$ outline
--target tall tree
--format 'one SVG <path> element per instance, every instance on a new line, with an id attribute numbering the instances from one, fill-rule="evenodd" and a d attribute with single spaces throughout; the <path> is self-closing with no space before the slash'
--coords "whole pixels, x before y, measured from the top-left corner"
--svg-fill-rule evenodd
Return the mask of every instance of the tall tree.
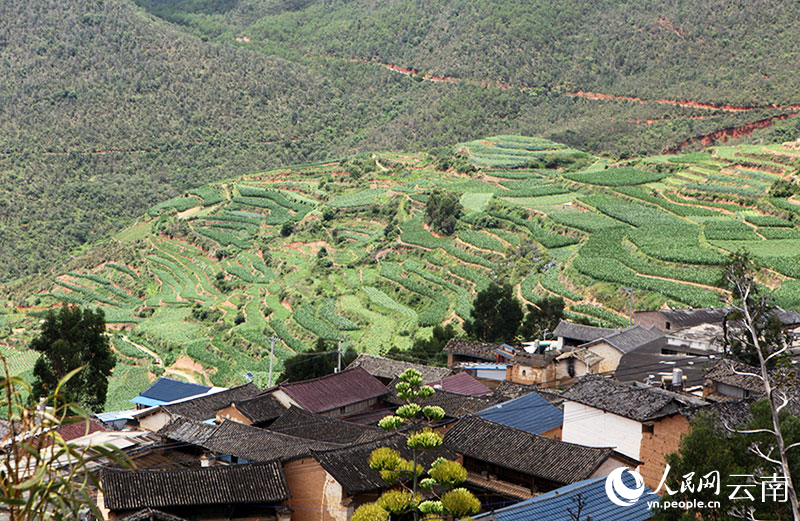
<path id="1" fill-rule="evenodd" d="M 775 364 L 787 359 L 791 345 L 786 336 L 775 332 L 772 318 L 775 307 L 771 305 L 769 296 L 760 294 L 755 279 L 758 267 L 746 252 L 732 253 L 723 269 L 722 281 L 731 292 L 731 309 L 738 322 L 728 335 L 740 346 L 740 350 L 754 354 L 757 361 L 758 373 L 743 373 L 733 369 L 736 373 L 755 377 L 762 382 L 771 420 L 770 427 L 740 431 L 751 434 L 768 433 L 771 439 L 769 444 L 755 442 L 752 446 L 753 452 L 765 461 L 779 468 L 786 480 L 793 521 L 800 521 L 800 506 L 790 470 L 788 451 L 800 443 L 787 444 L 781 429 L 780 413 L 789 404 L 790 398 L 784 390 L 778 387 L 778 381 L 769 369 Z M 781 371 L 783 378 L 791 378 L 796 381 L 794 370 L 785 369 Z"/>
<path id="2" fill-rule="evenodd" d="M 470 315 L 472 319 L 465 322 L 464 327 L 466 334 L 484 342 L 510 342 L 514 340 L 523 318 L 523 313 L 520 302 L 514 297 L 512 285 L 506 284 L 500 285 L 493 283 L 478 293 L 473 303 L 473 308 Z"/>
<path id="3" fill-rule="evenodd" d="M 528 312 L 519 330 L 519 335 L 524 339 L 528 339 L 541 338 L 546 331 L 552 333 L 559 322 L 563 317 L 565 304 L 561 297 L 546 297 L 536 301 L 536 306 L 528 305 L 527 308 Z"/>
<path id="4" fill-rule="evenodd" d="M 91 411 L 101 412 L 105 404 L 109 377 L 116 363 L 116 359 L 110 348 L 109 340 L 105 333 L 105 319 L 103 310 L 91 310 L 78 307 L 62 307 L 57 313 L 50 311 L 44 321 L 40 335 L 30 343 L 30 348 L 42 353 L 34 367 L 34 382 L 32 388 L 33 397 L 37 400 L 54 392 L 60 380 L 72 371 L 80 367 L 85 367 L 71 379 L 68 387 L 63 392 L 69 401 L 79 403 Z"/>
<path id="5" fill-rule="evenodd" d="M 436 190 L 431 193 L 425 207 L 425 222 L 431 226 L 434 231 L 445 235 L 449 235 L 453 233 L 458 219 L 463 213 L 463 208 L 455 194 L 445 191 Z"/>

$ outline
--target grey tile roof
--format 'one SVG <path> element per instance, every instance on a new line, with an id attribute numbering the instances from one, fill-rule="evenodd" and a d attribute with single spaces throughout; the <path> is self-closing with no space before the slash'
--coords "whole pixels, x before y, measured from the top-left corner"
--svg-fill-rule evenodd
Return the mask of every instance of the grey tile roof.
<path id="1" fill-rule="evenodd" d="M 531 385 L 518 383 L 507 381 L 503 381 L 495 388 L 494 393 L 497 398 L 502 398 L 508 400 L 513 399 L 538 390 L 537 388 Z"/>
<path id="2" fill-rule="evenodd" d="M 228 406 L 232 402 L 249 398 L 261 392 L 259 388 L 251 383 L 247 383 L 233 388 L 172 404 L 162 406 L 163 409 L 173 414 L 201 421 L 215 418 L 216 411 Z"/>
<path id="3" fill-rule="evenodd" d="M 201 447 L 221 455 L 228 455 L 251 461 L 287 460 L 309 454 L 312 448 L 330 448 L 342 446 L 333 438 L 330 442 L 306 439 L 226 420 L 219 425 L 211 425 L 182 418 L 178 418 L 163 427 L 158 433 L 166 438 Z"/>
<path id="4" fill-rule="evenodd" d="M 254 424 L 259 424 L 268 422 L 277 418 L 286 411 L 286 407 L 271 395 L 272 394 L 265 393 L 246 399 L 232 402 L 236 409 L 243 414 Z"/>
<path id="5" fill-rule="evenodd" d="M 188 521 L 184 518 L 177 516 L 158 510 L 150 508 L 145 508 L 134 513 L 119 519 L 118 521 Z"/>
<path id="6" fill-rule="evenodd" d="M 638 325 L 636 325 L 597 339 L 582 346 L 587 347 L 603 342 L 607 343 L 622 353 L 628 353 L 645 344 L 652 341 L 665 336 L 665 333 L 653 326 L 649 329 Z"/>
<path id="7" fill-rule="evenodd" d="M 757 394 L 764 394 L 764 385 L 761 379 L 755 376 L 736 374 L 736 371 L 760 374 L 760 369 L 740 362 L 726 359 L 720 360 L 705 373 L 705 378 L 717 382 L 747 390 Z"/>
<path id="8" fill-rule="evenodd" d="M 445 378 L 453 373 L 450 369 L 446 368 L 413 363 L 394 360 L 380 356 L 363 353 L 347 366 L 348 369 L 356 367 L 361 367 L 374 376 L 380 378 L 392 379 L 410 368 L 419 371 L 422 375 L 423 383 L 425 384 Z"/>
<path id="9" fill-rule="evenodd" d="M 579 403 L 641 422 L 653 420 L 677 413 L 680 407 L 689 404 L 698 404 L 704 402 L 699 399 L 651 387 L 618 382 L 609 378 L 592 375 L 586 375 L 561 394 L 565 400 Z M 565 415 L 565 423 L 569 422 L 569 416 Z"/>
<path id="10" fill-rule="evenodd" d="M 564 321 L 560 321 L 557 327 L 554 329 L 553 334 L 556 337 L 562 337 L 586 343 L 612 334 L 621 330 L 618 329 L 602 328 L 573 323 Z"/>
<path id="11" fill-rule="evenodd" d="M 495 361 L 497 356 L 496 349 L 501 349 L 500 345 L 462 339 L 450 339 L 443 349 L 443 352 L 455 354 L 464 355 L 489 361 Z"/>
<path id="12" fill-rule="evenodd" d="M 531 476 L 562 484 L 568 484 L 587 478 L 604 462 L 612 455 L 614 449 L 588 447 L 544 437 L 474 416 L 470 416 L 462 419 L 445 434 L 445 446 L 454 451 L 474 459 L 487 462 Z"/>
<path id="13" fill-rule="evenodd" d="M 733 434 L 726 428 L 734 428 L 739 427 L 748 422 L 753 418 L 749 407 L 757 400 L 753 397 L 740 400 L 723 401 L 704 406 L 697 406 L 684 408 L 681 412 L 690 421 L 702 414 L 709 414 L 713 415 L 720 430 L 725 432 L 730 436 Z"/>
<path id="14" fill-rule="evenodd" d="M 681 353 L 676 355 L 662 354 L 662 347 L 670 349 L 674 346 L 668 346 L 665 338 L 658 338 L 639 347 L 623 355 L 614 373 L 614 377 L 621 382 L 645 382 L 650 375 L 654 375 L 656 383 L 660 382 L 661 377 L 672 373 L 674 368 L 680 368 L 686 378 L 686 386 L 689 387 L 703 384 L 705 372 L 714 362 L 706 357 L 702 356 L 694 356 Z"/>
<path id="15" fill-rule="evenodd" d="M 388 488 L 387 483 L 381 477 L 379 472 L 371 469 L 368 463 L 369 457 L 373 450 L 380 447 L 387 447 L 395 449 L 405 458 L 410 459 L 413 455 L 408 447 L 406 438 L 397 434 L 388 434 L 380 439 L 336 449 L 321 451 L 314 451 L 312 455 L 328 473 L 332 475 L 342 486 L 349 495 Z M 445 447 L 441 447 L 434 450 L 426 451 L 421 458 L 421 464 L 427 466 L 440 456 L 449 459 L 455 459 L 456 455 Z"/>
<path id="16" fill-rule="evenodd" d="M 361 440 L 386 436 L 386 431 L 380 428 L 339 420 L 333 419 L 292 406 L 285 413 L 269 426 L 268 430 L 311 440 L 329 440 L 344 444 L 353 443 Z"/>
<path id="17" fill-rule="evenodd" d="M 675 329 L 689 327 L 705 323 L 721 323 L 730 310 L 727 308 L 702 308 L 698 309 L 688 308 L 683 309 L 661 310 L 657 311 L 671 323 L 671 329 Z"/>
<path id="18" fill-rule="evenodd" d="M 106 507 L 113 511 L 184 506 L 251 504 L 276 503 L 288 499 L 289 491 L 281 465 L 275 462 L 255 464 L 151 470 L 108 471 L 103 473 L 102 482 Z"/>

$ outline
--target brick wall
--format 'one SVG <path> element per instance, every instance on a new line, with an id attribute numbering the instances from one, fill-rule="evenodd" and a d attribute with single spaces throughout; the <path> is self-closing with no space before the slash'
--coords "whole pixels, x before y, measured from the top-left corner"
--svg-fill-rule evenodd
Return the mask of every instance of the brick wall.
<path id="1" fill-rule="evenodd" d="M 675 414 L 653 423 L 653 433 L 643 432 L 642 437 L 640 454 L 639 458 L 644 464 L 639 467 L 639 472 L 642 476 L 646 485 L 652 489 L 657 487 L 663 475 L 665 464 L 664 456 L 669 453 L 677 451 L 682 435 L 689 432 L 690 428 L 688 420 L 680 414 Z"/>

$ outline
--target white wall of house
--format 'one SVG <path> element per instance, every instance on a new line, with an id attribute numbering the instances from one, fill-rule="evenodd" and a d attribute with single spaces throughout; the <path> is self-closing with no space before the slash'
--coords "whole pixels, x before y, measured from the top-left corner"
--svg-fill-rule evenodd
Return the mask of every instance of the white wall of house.
<path id="1" fill-rule="evenodd" d="M 562 441 L 596 447 L 614 447 L 618 452 L 635 459 L 640 459 L 640 452 L 642 437 L 642 426 L 639 422 L 578 403 L 568 401 L 564 402 L 564 421 L 562 431 Z"/>

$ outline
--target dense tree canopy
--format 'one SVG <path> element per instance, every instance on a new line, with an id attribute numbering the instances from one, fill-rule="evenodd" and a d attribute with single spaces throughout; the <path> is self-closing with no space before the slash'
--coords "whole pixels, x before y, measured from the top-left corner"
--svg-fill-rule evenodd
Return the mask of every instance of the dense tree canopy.
<path id="1" fill-rule="evenodd" d="M 336 342 L 319 338 L 313 350 L 295 355 L 284 362 L 284 370 L 279 381 L 299 381 L 327 375 L 332 373 L 336 370 L 338 361 Z M 354 349 L 349 348 L 342 353 L 342 369 L 356 358 L 357 354 Z"/>
<path id="2" fill-rule="evenodd" d="M 465 322 L 464 329 L 468 335 L 484 342 L 512 342 L 515 338 L 523 318 L 523 312 L 520 303 L 514 295 L 512 286 L 508 284 L 499 285 L 493 282 L 485 289 L 478 293 L 474 301 L 470 320 Z"/>
<path id="3" fill-rule="evenodd" d="M 102 411 L 106 399 L 109 377 L 115 365 L 116 361 L 105 332 L 105 316 L 102 310 L 91 310 L 78 307 L 62 307 L 57 313 L 52 311 L 45 318 L 40 335 L 30 343 L 30 348 L 40 352 L 42 356 L 37 361 L 34 367 L 34 381 L 32 391 L 34 398 L 38 399 L 53 393 L 59 381 L 71 371 L 82 366 L 86 367 L 72 378 L 64 393 L 68 400 L 78 403 L 95 412 Z"/>
<path id="4" fill-rule="evenodd" d="M 463 214 L 463 208 L 459 202 L 457 196 L 450 192 L 437 190 L 431 193 L 425 208 L 425 222 L 430 225 L 433 230 L 444 235 L 449 235 L 454 232 L 458 219 Z"/>

